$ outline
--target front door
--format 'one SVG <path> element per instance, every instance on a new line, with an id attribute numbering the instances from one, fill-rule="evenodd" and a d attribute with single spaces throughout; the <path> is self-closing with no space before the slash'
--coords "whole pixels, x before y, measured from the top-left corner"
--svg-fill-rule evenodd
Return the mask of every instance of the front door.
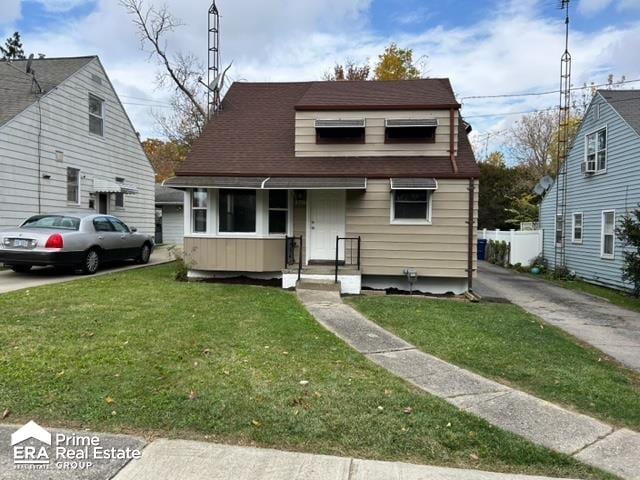
<path id="1" fill-rule="evenodd" d="M 345 220 L 346 214 L 345 209 L 346 199 L 345 190 L 308 190 L 309 216 L 309 248 L 308 261 L 326 261 L 335 260 L 336 236 L 345 237 Z M 339 260 L 344 260 L 344 244 L 340 242 Z"/>
<path id="2" fill-rule="evenodd" d="M 101 214 L 107 214 L 108 212 L 108 194 L 106 193 L 99 193 L 98 196 L 98 213 Z"/>

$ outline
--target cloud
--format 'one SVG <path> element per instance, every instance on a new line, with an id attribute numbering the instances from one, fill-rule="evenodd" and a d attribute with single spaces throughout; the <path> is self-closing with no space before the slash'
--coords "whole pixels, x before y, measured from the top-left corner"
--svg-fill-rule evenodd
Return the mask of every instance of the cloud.
<path id="1" fill-rule="evenodd" d="M 581 14 L 586 15 L 592 15 L 601 11 L 608 7 L 612 2 L 614 0 L 580 0 L 578 6 L 578 10 Z"/>
<path id="2" fill-rule="evenodd" d="M 390 41 L 414 49 L 414 58 L 428 57 L 427 74 L 434 77 L 450 77 L 457 95 L 462 96 L 557 89 L 559 84 L 559 60 L 564 46 L 562 18 L 543 17 L 537 0 L 522 0 L 487 8 L 485 19 L 467 26 L 447 27 L 436 25 L 432 17 L 427 28 L 409 33 L 399 24 L 397 33 L 373 31 L 369 20 L 371 0 L 217 0 L 221 15 L 221 45 L 223 64 L 234 61 L 230 76 L 232 80 L 267 81 L 298 81 L 319 79 L 337 61 L 373 62 Z M 62 16 L 60 20 L 33 31 L 23 31 L 25 52 L 45 52 L 48 56 L 98 54 L 123 101 L 136 127 L 144 137 L 159 135 L 152 112 L 165 110 L 171 90 L 156 87 L 155 76 L 161 67 L 143 51 L 134 24 L 115 0 L 99 0 L 91 13 L 81 18 Z M 573 85 L 592 81 L 604 83 L 608 73 L 629 78 L 640 78 L 640 24 L 625 24 L 625 27 L 572 31 Z M 207 2 L 199 0 L 153 0 L 157 6 L 165 2 L 185 25 L 169 36 L 168 43 L 172 52 L 182 51 L 194 53 L 206 68 L 207 26 Z M 557 103 L 557 95 L 516 99 L 465 100 L 463 111 L 473 124 L 475 132 L 493 131 L 507 128 L 518 116 L 485 115 L 552 107 Z"/>
<path id="3" fill-rule="evenodd" d="M 0 9 L 0 25 L 7 25 L 13 23 L 21 17 L 21 0 L 3 0 Z"/>

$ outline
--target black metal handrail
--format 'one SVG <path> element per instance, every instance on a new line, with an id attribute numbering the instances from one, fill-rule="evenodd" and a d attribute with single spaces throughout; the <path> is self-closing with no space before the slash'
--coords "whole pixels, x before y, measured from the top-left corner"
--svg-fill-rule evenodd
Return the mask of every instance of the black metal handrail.
<path id="1" fill-rule="evenodd" d="M 344 237 L 336 236 L 335 261 L 335 283 L 338 283 L 338 274 L 340 262 L 339 257 L 339 253 L 340 241 L 344 241 L 345 247 L 345 260 L 341 263 L 344 265 L 356 265 L 359 272 L 361 268 L 361 237 Z M 354 264 L 354 254 L 353 256 L 354 241 L 356 244 L 356 261 Z M 347 251 L 349 252 L 349 262 L 347 262 Z M 347 250 L 347 242 L 349 242 L 349 249 Z"/>
<path id="2" fill-rule="evenodd" d="M 299 281 L 301 277 L 302 261 L 302 254 L 303 236 L 285 236 L 285 269 L 292 265 L 296 264 L 295 254 L 296 242 L 298 242 L 298 268 L 297 277 Z"/>

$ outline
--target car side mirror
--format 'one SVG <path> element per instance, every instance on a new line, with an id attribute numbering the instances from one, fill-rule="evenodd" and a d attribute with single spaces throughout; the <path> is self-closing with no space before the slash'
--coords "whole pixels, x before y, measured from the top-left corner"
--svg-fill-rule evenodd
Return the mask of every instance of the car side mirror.
<path id="1" fill-rule="evenodd" d="M 137 228 L 135 227 L 130 227 L 130 231 L 133 233 L 137 232 Z"/>

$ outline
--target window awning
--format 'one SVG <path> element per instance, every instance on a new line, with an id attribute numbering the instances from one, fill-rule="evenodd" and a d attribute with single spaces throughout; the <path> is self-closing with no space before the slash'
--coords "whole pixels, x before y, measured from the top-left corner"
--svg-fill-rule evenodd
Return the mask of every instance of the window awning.
<path id="1" fill-rule="evenodd" d="M 195 176 L 182 176 L 169 179 L 164 182 L 164 186 L 180 189 L 191 188 L 268 189 L 354 189 L 362 190 L 366 189 L 367 181 L 365 177 L 217 177 Z"/>
<path id="2" fill-rule="evenodd" d="M 391 178 L 391 190 L 437 190 L 438 186 L 437 180 L 434 178 Z"/>
<path id="3" fill-rule="evenodd" d="M 93 193 L 113 193 L 134 194 L 138 193 L 137 187 L 124 183 L 100 179 L 93 179 Z"/>

